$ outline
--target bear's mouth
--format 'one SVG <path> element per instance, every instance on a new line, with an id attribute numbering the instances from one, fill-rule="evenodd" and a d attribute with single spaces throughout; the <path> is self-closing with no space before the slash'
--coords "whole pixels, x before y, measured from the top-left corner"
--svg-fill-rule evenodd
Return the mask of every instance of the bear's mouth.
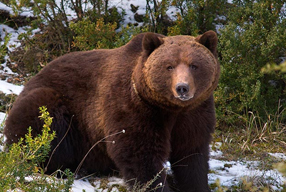
<path id="1" fill-rule="evenodd" d="M 195 96 L 193 95 L 179 95 L 174 97 L 182 101 L 187 101 L 193 98 Z"/>

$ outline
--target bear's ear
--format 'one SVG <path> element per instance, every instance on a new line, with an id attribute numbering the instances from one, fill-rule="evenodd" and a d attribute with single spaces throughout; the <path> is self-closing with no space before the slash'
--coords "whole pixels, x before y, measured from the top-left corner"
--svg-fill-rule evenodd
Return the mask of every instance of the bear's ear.
<path id="1" fill-rule="evenodd" d="M 165 36 L 157 34 L 149 32 L 145 34 L 143 38 L 143 42 L 142 43 L 143 49 L 147 55 L 148 56 L 157 48 L 162 44 L 163 44 L 164 40 L 163 42 L 162 36 L 163 37 Z"/>
<path id="2" fill-rule="evenodd" d="M 218 40 L 216 32 L 212 31 L 208 31 L 203 34 L 197 37 L 196 36 L 196 41 L 203 45 L 211 51 L 216 58 L 217 56 L 217 48 Z"/>

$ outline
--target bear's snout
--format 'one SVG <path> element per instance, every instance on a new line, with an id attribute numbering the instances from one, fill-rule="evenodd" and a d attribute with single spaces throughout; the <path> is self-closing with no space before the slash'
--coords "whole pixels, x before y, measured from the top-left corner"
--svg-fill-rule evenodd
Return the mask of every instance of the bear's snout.
<path id="1" fill-rule="evenodd" d="M 182 96 L 186 95 L 189 91 L 189 85 L 185 83 L 178 83 L 176 86 L 176 91 L 178 95 Z"/>
<path id="2" fill-rule="evenodd" d="M 193 75 L 190 70 L 189 65 L 188 65 L 184 63 L 180 63 L 180 64 L 176 66 L 176 68 L 172 71 L 171 78 L 171 82 L 173 96 L 181 101 L 187 101 L 193 98 L 195 94 L 196 90 L 194 79 Z"/>
<path id="3" fill-rule="evenodd" d="M 189 84 L 185 83 L 177 83 L 175 87 L 176 93 L 174 94 L 175 98 L 180 99 L 182 101 L 187 101 L 194 97 L 194 96 L 195 95 L 190 93 L 190 88 Z"/>

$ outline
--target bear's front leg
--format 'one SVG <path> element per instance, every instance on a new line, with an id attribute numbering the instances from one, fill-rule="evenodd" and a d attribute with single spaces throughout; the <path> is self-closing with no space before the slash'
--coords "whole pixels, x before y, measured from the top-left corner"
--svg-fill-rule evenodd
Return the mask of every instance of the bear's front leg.
<path id="1" fill-rule="evenodd" d="M 195 151 L 187 150 L 174 154 L 173 158 L 170 159 L 171 163 L 176 186 L 181 192 L 209 192 L 208 182 L 208 178 L 207 176 L 209 167 L 208 164 L 208 143 L 200 147 Z"/>
<path id="2" fill-rule="evenodd" d="M 213 101 L 213 97 L 212 96 L 207 100 L 200 106 L 193 110 L 181 113 L 178 117 L 175 124 L 171 134 L 171 145 L 172 151 L 170 155 L 170 161 L 172 168 L 176 185 L 179 190 L 183 192 L 203 192 L 210 191 L 208 185 L 208 175 L 209 167 L 208 163 L 209 157 L 209 145 L 212 139 L 212 133 L 214 132 L 215 122 L 215 113 Z"/>
<path id="3" fill-rule="evenodd" d="M 170 190 L 166 180 L 166 175 L 163 163 L 167 160 L 169 152 L 168 145 L 169 140 L 165 140 L 163 135 L 157 132 L 156 129 L 148 128 L 148 132 L 143 128 L 126 128 L 124 134 L 120 134 L 113 137 L 114 144 L 108 143 L 107 148 L 108 153 L 119 169 L 125 180 L 130 187 L 132 189 L 136 188 L 135 191 L 145 187 L 147 191 L 165 192 L 169 192 Z"/>

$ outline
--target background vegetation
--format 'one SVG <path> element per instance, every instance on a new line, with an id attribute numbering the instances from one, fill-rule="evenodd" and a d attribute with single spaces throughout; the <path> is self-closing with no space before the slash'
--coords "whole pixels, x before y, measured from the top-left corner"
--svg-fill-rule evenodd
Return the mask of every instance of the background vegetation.
<path id="1" fill-rule="evenodd" d="M 124 23 L 124 16 L 126 11 L 119 7 L 110 7 L 110 0 L 57 0 L 36 0 L 32 1 L 26 0 L 12 1 L 4 0 L 6 4 L 13 8 L 15 14 L 2 22 L 14 28 L 20 27 L 16 18 L 22 10 L 27 8 L 33 11 L 34 17 L 26 19 L 24 23 L 29 24 L 30 28 L 27 33 L 20 36 L 22 46 L 9 53 L 10 61 L 16 63 L 16 67 L 11 67 L 16 72 L 23 76 L 28 80 L 31 74 L 35 74 L 49 62 L 53 59 L 68 52 L 101 48 L 114 48 L 124 45 L 135 35 L 141 32 L 150 31 L 170 35 L 198 35 L 210 30 L 217 31 L 219 38 L 219 59 L 222 67 L 220 82 L 215 94 L 215 99 L 217 111 L 217 130 L 214 136 L 215 140 L 223 142 L 222 149 L 232 158 L 250 153 L 254 157 L 263 154 L 268 151 L 285 151 L 286 145 L 285 125 L 286 121 L 286 26 L 286 3 L 282 0 L 233 0 L 231 4 L 226 0 L 146 0 L 146 13 L 141 15 L 136 12 L 138 8 L 135 4 L 130 8 L 134 14 L 135 23 Z M 9 37 L 7 34 L 0 47 L 0 59 L 2 62 L 7 52 L 6 48 Z M 178 10 L 172 18 L 167 12 L 175 6 Z M 71 9 L 76 14 L 71 18 L 66 9 Z M 40 32 L 31 37 L 31 31 L 38 28 Z"/>

